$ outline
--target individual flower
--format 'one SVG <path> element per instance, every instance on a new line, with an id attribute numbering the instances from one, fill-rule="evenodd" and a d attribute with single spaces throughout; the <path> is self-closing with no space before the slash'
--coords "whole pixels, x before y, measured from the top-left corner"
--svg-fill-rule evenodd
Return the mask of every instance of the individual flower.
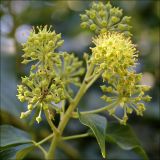
<path id="1" fill-rule="evenodd" d="M 131 27 L 129 24 L 131 17 L 125 16 L 123 18 L 123 11 L 117 7 L 112 7 L 112 6 L 109 1 L 107 4 L 103 4 L 102 2 L 93 2 L 91 7 L 88 11 L 87 9 L 86 12 L 87 13 L 79 15 L 81 16 L 81 22 L 82 20 L 81 26 L 82 28 L 86 28 L 96 32 L 97 34 L 102 33 L 109 31 L 123 32 L 126 36 L 131 35 L 131 34 L 129 31 Z"/>
<path id="2" fill-rule="evenodd" d="M 123 33 L 109 32 L 108 33 L 104 33 L 94 38 L 93 37 L 93 42 L 95 45 L 95 47 L 91 48 L 92 52 L 92 57 L 91 61 L 97 65 L 98 65 L 99 69 L 102 70 L 103 70 L 111 74 L 117 73 L 121 74 L 125 70 L 131 66 L 135 65 L 138 55 L 134 44 L 132 43 L 130 38 L 126 38 Z"/>
<path id="3" fill-rule="evenodd" d="M 151 97 L 147 95 L 145 95 L 145 92 L 149 90 L 150 87 L 148 86 L 140 85 L 139 82 L 141 79 L 141 74 L 137 74 L 133 71 L 130 71 L 126 70 L 120 75 L 116 74 L 110 77 L 110 79 L 105 79 L 104 77 L 104 81 L 108 80 L 109 85 L 108 87 L 105 85 L 101 86 L 102 91 L 106 94 L 101 97 L 104 100 L 109 103 L 114 102 L 116 102 L 116 105 L 108 110 L 110 115 L 114 116 L 114 117 L 120 121 L 120 123 L 125 125 L 128 119 L 128 114 L 130 114 L 134 111 L 133 110 L 135 111 L 137 115 L 142 116 L 145 109 L 144 101 L 150 101 L 151 99 Z M 123 110 L 124 113 L 122 118 L 119 118 L 116 113 L 118 108 L 124 109 Z"/>

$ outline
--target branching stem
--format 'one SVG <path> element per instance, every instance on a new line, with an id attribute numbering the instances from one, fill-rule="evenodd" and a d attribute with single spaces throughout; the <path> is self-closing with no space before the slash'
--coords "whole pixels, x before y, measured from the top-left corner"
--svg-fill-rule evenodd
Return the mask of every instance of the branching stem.
<path id="1" fill-rule="evenodd" d="M 106 111 L 112 108 L 117 105 L 118 105 L 119 102 L 117 101 L 115 102 L 110 104 L 110 105 L 97 109 L 89 111 L 79 112 L 84 115 L 87 114 L 92 114 L 101 112 Z M 78 113 L 77 112 L 73 112 L 72 115 L 73 118 L 78 118 Z"/>
<path id="2" fill-rule="evenodd" d="M 58 132 L 58 130 L 53 123 L 50 118 L 50 116 L 48 112 L 48 110 L 45 110 L 44 112 L 48 123 L 50 126 L 53 132 L 56 133 Z"/>
<path id="3" fill-rule="evenodd" d="M 77 106 L 77 105 L 84 94 L 87 90 L 100 75 L 96 75 L 95 77 L 97 78 L 93 78 L 93 80 L 89 82 L 86 81 L 92 74 L 94 70 L 94 65 L 92 64 L 91 63 L 88 69 L 82 84 L 76 96 L 69 106 L 62 119 L 59 124 L 58 131 L 59 129 L 59 134 L 55 133 L 55 135 L 52 140 L 49 150 L 48 154 L 47 155 L 47 159 L 53 159 L 55 155 L 55 150 L 58 142 L 61 137 L 62 134 L 64 129 L 68 123 L 68 122 L 71 117 L 72 113 Z"/>
<path id="4" fill-rule="evenodd" d="M 90 136 L 90 134 L 88 133 L 83 133 L 85 134 L 74 135 L 72 136 L 62 137 L 62 140 L 71 140 L 79 138 L 82 138 Z"/>

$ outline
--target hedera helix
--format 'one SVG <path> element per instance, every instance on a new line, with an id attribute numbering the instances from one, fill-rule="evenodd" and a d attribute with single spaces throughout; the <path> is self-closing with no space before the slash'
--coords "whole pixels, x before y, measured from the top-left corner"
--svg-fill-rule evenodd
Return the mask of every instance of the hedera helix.
<path id="1" fill-rule="evenodd" d="M 27 111 L 21 113 L 20 118 L 25 118 L 31 116 L 31 112 L 36 114 L 35 122 L 36 120 L 39 124 L 42 120 L 41 116 L 44 111 L 47 120 L 53 132 L 50 136 L 38 143 L 38 145 L 52 138 L 49 150 L 44 152 L 46 159 L 51 159 L 55 157 L 55 150 L 59 142 L 65 138 L 62 137 L 65 128 L 71 118 L 77 118 L 81 115 L 86 115 L 97 114 L 103 112 L 107 112 L 119 121 L 121 125 L 126 125 L 129 114 L 135 112 L 138 116 L 142 116 L 145 109 L 144 101 L 150 101 L 151 97 L 144 93 L 149 90 L 150 86 L 141 85 L 139 83 L 142 77 L 142 73 L 136 73 L 135 67 L 138 62 L 138 56 L 139 54 L 136 47 L 132 42 L 131 38 L 132 34 L 130 32 L 131 26 L 129 25 L 131 17 L 125 16 L 124 17 L 122 9 L 114 7 L 108 2 L 106 5 L 101 2 L 93 2 L 90 9 L 86 10 L 85 13 L 80 15 L 81 19 L 81 27 L 92 31 L 94 35 L 92 40 L 94 47 L 90 48 L 91 54 L 84 53 L 84 59 L 86 63 L 86 68 L 83 67 L 83 61 L 79 60 L 73 53 L 59 52 L 56 49 L 63 45 L 63 41 L 61 38 L 61 34 L 57 34 L 52 28 L 53 27 L 41 26 L 33 27 L 27 41 L 22 45 L 24 53 L 22 63 L 27 64 L 33 62 L 28 76 L 22 77 L 22 84 L 18 85 L 18 99 L 22 102 L 28 102 L 28 107 Z M 101 98 L 106 102 L 106 106 L 93 110 L 81 112 L 77 112 L 77 106 L 82 98 L 93 83 L 101 77 L 104 85 L 100 86 L 103 94 Z M 60 114 L 60 119 L 58 127 L 54 124 L 54 118 L 55 114 Z M 75 95 L 70 85 L 72 84 L 78 86 L 79 90 Z M 70 138 L 78 138 L 88 136 L 91 134 L 83 134 L 85 135 L 70 136 Z M 123 112 L 123 116 L 121 117 L 117 114 L 117 110 L 119 107 Z M 85 75 L 83 80 L 81 83 L 81 76 Z M 102 152 L 103 158 L 106 154 Z"/>

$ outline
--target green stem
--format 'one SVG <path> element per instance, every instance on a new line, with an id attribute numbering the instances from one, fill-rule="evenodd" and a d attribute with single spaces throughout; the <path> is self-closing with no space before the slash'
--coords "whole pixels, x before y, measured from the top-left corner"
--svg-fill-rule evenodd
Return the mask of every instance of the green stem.
<path id="1" fill-rule="evenodd" d="M 72 136 L 62 137 L 62 140 L 71 140 L 79 138 L 82 138 L 90 136 L 90 134 L 88 133 L 83 133 L 85 134 L 74 135 Z"/>
<path id="2" fill-rule="evenodd" d="M 97 109 L 89 111 L 79 112 L 84 115 L 87 114 L 93 114 L 101 112 L 106 111 L 112 108 L 118 104 L 120 103 L 117 101 L 115 102 L 110 104 L 110 105 Z M 78 113 L 77 112 L 73 112 L 72 115 L 73 118 L 78 118 Z"/>
<path id="3" fill-rule="evenodd" d="M 37 144 L 41 145 L 39 144 L 42 144 L 50 139 L 55 135 L 53 134 L 51 134 L 45 138 L 37 143 Z"/>
<path id="4" fill-rule="evenodd" d="M 80 160 L 80 155 L 78 151 L 79 150 L 76 150 L 73 146 L 68 144 L 68 143 L 62 141 L 58 143 L 57 147 L 65 152 L 71 159 Z"/>
<path id="5" fill-rule="evenodd" d="M 49 125 L 50 125 L 51 128 L 54 133 L 57 133 L 59 131 L 57 129 L 50 118 L 50 116 L 48 112 L 48 110 L 44 110 L 45 115 Z"/>
<path id="6" fill-rule="evenodd" d="M 40 149 L 44 155 L 44 157 L 47 157 L 47 153 L 45 149 L 38 143 L 37 143 L 34 141 L 33 140 L 34 145 Z"/>
<path id="7" fill-rule="evenodd" d="M 56 146 L 59 140 L 61 135 L 62 135 L 63 131 L 66 126 L 68 122 L 71 117 L 72 113 L 76 107 L 82 97 L 89 87 L 87 86 L 90 86 L 94 81 L 87 82 L 88 77 L 90 77 L 93 72 L 94 68 L 94 65 L 92 64 L 90 64 L 90 67 L 88 69 L 82 84 L 81 87 L 78 92 L 76 96 L 69 106 L 61 121 L 60 121 L 58 129 L 60 133 L 59 134 L 55 134 L 55 135 L 52 140 L 49 150 L 47 157 L 48 159 L 52 159 L 54 158 Z M 99 76 L 95 77 L 98 78 L 98 77 Z M 95 78 L 94 80 L 96 80 Z"/>

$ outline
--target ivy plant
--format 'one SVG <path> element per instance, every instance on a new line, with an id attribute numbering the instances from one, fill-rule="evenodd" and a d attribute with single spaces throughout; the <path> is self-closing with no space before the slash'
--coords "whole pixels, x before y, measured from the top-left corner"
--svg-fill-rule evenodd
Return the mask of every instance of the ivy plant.
<path id="1" fill-rule="evenodd" d="M 6 125 L 1 126 L 2 137 L 1 146 L 1 155 L 6 159 L 11 153 L 13 146 L 16 159 L 22 159 L 36 148 L 40 149 L 44 155 L 44 159 L 55 159 L 55 152 L 57 147 L 61 142 L 73 139 L 83 138 L 89 136 L 94 137 L 97 141 L 103 158 L 107 158 L 107 149 L 106 142 L 110 142 L 116 144 L 123 149 L 128 150 L 134 150 L 140 155 L 142 159 L 148 159 L 146 154 L 138 141 L 131 128 L 127 123 L 130 114 L 134 112 L 139 116 L 143 116 L 145 109 L 144 101 L 151 101 L 151 97 L 144 93 L 149 90 L 150 86 L 144 86 L 139 83 L 142 77 L 142 73 L 136 73 L 135 68 L 138 62 L 138 51 L 135 44 L 133 44 L 130 23 L 131 17 L 124 16 L 122 9 L 112 6 L 109 2 L 105 4 L 101 2 L 93 2 L 90 8 L 80 15 L 82 28 L 93 32 L 93 47 L 90 46 L 91 54 L 84 53 L 85 64 L 72 53 L 56 51 L 58 48 L 64 44 L 60 34 L 56 33 L 51 26 L 37 26 L 32 29 L 26 43 L 22 44 L 24 54 L 22 63 L 26 65 L 32 63 L 28 76 L 22 77 L 22 82 L 17 86 L 18 93 L 17 97 L 22 102 L 27 103 L 27 110 L 21 113 L 20 118 L 22 119 L 33 116 L 32 121 L 38 124 L 42 122 L 44 117 L 51 129 L 51 134 L 37 143 L 29 134 L 19 129 L 12 126 Z M 79 111 L 77 107 L 81 99 L 85 95 L 87 91 L 99 77 L 103 79 L 103 85 L 100 87 L 103 93 L 101 97 L 102 101 L 106 102 L 106 105 L 93 110 Z M 71 118 L 79 120 L 81 124 L 88 127 L 88 132 L 76 135 L 64 136 L 64 131 Z M 114 117 L 118 123 L 109 122 L 106 117 L 101 115 L 102 112 L 108 112 L 110 116 Z M 60 115 L 59 125 L 55 124 L 54 116 Z M 79 90 L 75 93 L 70 86 L 72 85 L 79 87 Z M 46 149 L 43 144 L 50 142 L 49 148 Z M 118 112 L 119 109 L 124 113 L 120 116 Z M 45 117 L 41 116 L 44 112 Z M 81 82 L 82 76 L 84 77 Z"/>

